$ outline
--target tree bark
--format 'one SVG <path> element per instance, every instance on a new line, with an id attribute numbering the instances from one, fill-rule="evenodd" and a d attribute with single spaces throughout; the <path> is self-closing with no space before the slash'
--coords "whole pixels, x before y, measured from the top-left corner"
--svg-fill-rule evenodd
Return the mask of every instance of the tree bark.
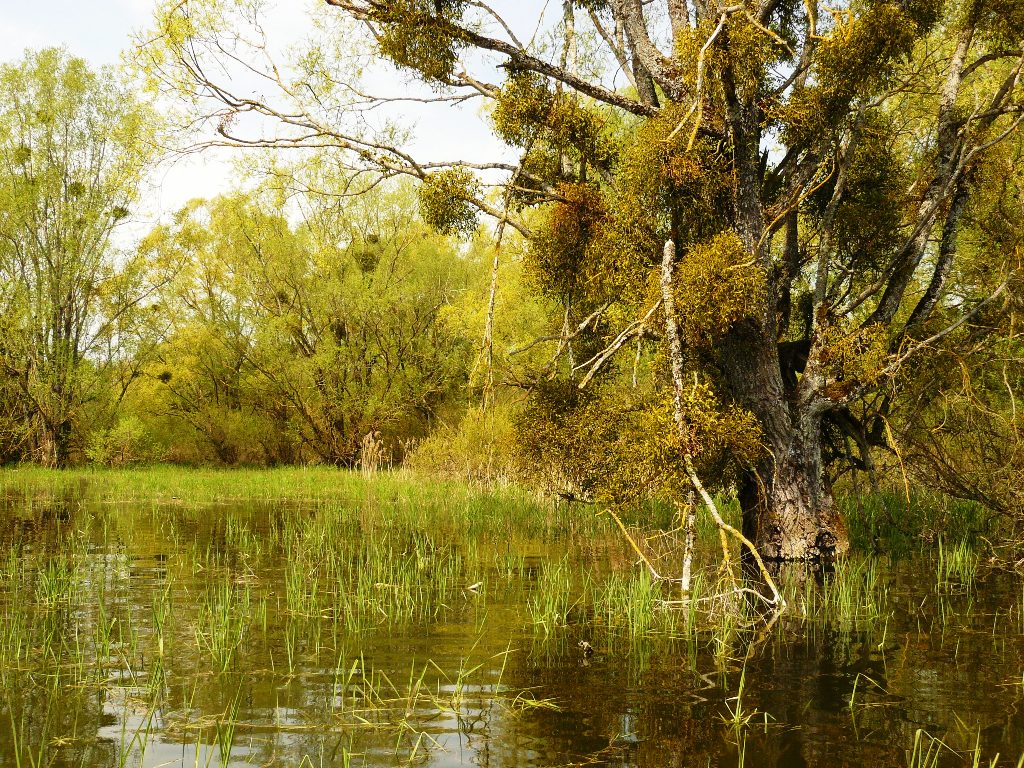
<path id="1" fill-rule="evenodd" d="M 846 552 L 849 546 L 847 529 L 834 503 L 830 490 L 822 486 L 821 477 L 820 450 L 820 428 L 818 434 L 802 438 L 795 434 L 790 435 L 786 445 L 777 451 L 776 457 L 771 457 L 746 473 L 739 488 L 739 498 L 743 514 L 744 534 L 754 542 L 765 560 L 783 561 L 828 559 Z"/>
<path id="2" fill-rule="evenodd" d="M 52 437 L 53 455 L 53 467 L 60 469 L 68 468 L 71 464 L 72 430 L 72 424 L 69 419 L 62 420 L 54 429 Z"/>
<path id="3" fill-rule="evenodd" d="M 769 560 L 816 560 L 841 554 L 848 549 L 848 535 L 824 478 L 822 456 L 822 420 L 828 404 L 820 398 L 799 402 L 787 395 L 779 365 L 778 346 L 773 333 L 761 323 L 749 319 L 739 324 L 729 333 L 721 346 L 722 368 L 734 398 L 757 417 L 761 426 L 766 450 L 764 458 L 744 473 L 738 489 L 743 518 L 743 532 L 757 547 L 762 556 Z"/>

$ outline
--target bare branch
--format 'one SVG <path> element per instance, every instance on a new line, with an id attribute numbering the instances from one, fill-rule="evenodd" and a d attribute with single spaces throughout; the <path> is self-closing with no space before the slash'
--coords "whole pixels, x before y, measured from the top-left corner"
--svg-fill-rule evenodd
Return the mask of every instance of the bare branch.
<path id="1" fill-rule="evenodd" d="M 538 58 L 511 43 L 487 36 L 445 20 L 434 17 L 431 23 L 451 35 L 455 39 L 480 49 L 492 51 L 506 56 L 513 66 L 547 76 L 566 85 L 584 95 L 639 116 L 651 116 L 657 113 L 656 109 L 572 74 L 562 68 Z M 352 0 L 324 0 L 328 4 L 348 12 L 357 19 L 372 20 L 375 5 L 371 2 L 356 2 Z"/>

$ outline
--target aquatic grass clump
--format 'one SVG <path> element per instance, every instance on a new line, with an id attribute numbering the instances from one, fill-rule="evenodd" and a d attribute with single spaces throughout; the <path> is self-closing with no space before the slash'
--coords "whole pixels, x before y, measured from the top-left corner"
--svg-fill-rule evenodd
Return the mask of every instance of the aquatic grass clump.
<path id="1" fill-rule="evenodd" d="M 72 604 L 79 585 L 80 575 L 71 556 L 61 555 L 50 558 L 42 569 L 37 571 L 35 595 L 37 603 L 49 609 Z"/>
<path id="2" fill-rule="evenodd" d="M 967 542 L 962 540 L 951 544 L 940 538 L 938 542 L 937 558 L 936 562 L 937 584 L 939 590 L 952 591 L 969 591 L 974 587 L 977 575 L 980 560 L 979 556 Z"/>
<path id="3" fill-rule="evenodd" d="M 885 614 L 883 607 L 887 601 L 888 585 L 880 577 L 877 559 L 852 556 L 835 562 L 832 572 L 824 574 L 819 585 L 810 572 L 793 570 L 782 582 L 787 602 L 795 616 L 804 621 L 821 621 L 839 628 L 848 630 L 865 628 Z"/>
<path id="4" fill-rule="evenodd" d="M 493 567 L 496 575 L 503 579 L 508 580 L 521 577 L 526 567 L 526 558 L 524 554 L 520 552 L 508 551 L 494 553 L 493 562 Z"/>
<path id="5" fill-rule="evenodd" d="M 579 598 L 572 600 L 573 584 L 571 568 L 567 556 L 555 561 L 545 563 L 541 566 L 534 590 L 527 603 L 530 617 L 533 624 L 543 629 L 545 634 L 549 634 L 558 628 L 568 625 L 570 611 L 579 603 Z"/>
<path id="6" fill-rule="evenodd" d="M 206 651 L 212 662 L 216 674 L 226 673 L 243 641 L 249 626 L 252 594 L 248 585 L 235 583 L 227 577 L 221 577 L 208 587 L 204 601 L 200 608 L 198 620 L 195 630 L 196 644 Z"/>
<path id="7" fill-rule="evenodd" d="M 661 586 L 653 580 L 649 572 L 643 569 L 627 574 L 615 573 L 592 587 L 593 614 L 607 629 L 621 629 L 631 638 L 637 638 L 658 629 L 663 629 L 662 624 L 669 611 L 664 607 Z"/>
<path id="8" fill-rule="evenodd" d="M 850 492 L 837 494 L 836 499 L 849 529 L 851 546 L 857 552 L 883 551 L 896 555 L 908 554 L 920 546 L 921 542 L 933 541 L 940 537 L 953 541 L 974 543 L 980 535 L 990 535 L 998 524 L 980 504 L 920 488 L 902 489 L 896 490 L 885 489 L 870 493 Z"/>
<path id="9" fill-rule="evenodd" d="M 431 527 L 429 521 L 417 522 L 418 515 L 405 508 L 393 517 L 362 511 L 357 514 L 341 508 L 331 508 L 287 519 L 281 528 L 285 606 L 290 616 L 327 621 L 349 632 L 376 625 L 398 626 L 435 618 L 452 603 L 454 595 L 465 585 L 463 553 L 451 542 L 459 540 L 458 532 L 441 521 Z"/>
<path id="10" fill-rule="evenodd" d="M 306 556 L 300 555 L 286 560 L 283 573 L 284 581 L 285 603 L 289 614 L 306 617 L 313 617 L 321 614 L 321 577 L 322 561 L 318 562 Z"/>
<path id="11" fill-rule="evenodd" d="M 981 737 L 980 730 L 973 736 L 973 744 L 957 750 L 945 740 L 929 733 L 919 727 L 915 732 L 911 749 L 907 750 L 907 768 L 936 768 L 950 764 L 951 759 L 974 768 L 994 768 L 1001 764 L 998 752 L 987 761 L 982 756 Z M 1016 768 L 1024 768 L 1024 753 L 1015 762 Z M 965 724 L 957 717 L 957 725 L 962 728 Z"/>

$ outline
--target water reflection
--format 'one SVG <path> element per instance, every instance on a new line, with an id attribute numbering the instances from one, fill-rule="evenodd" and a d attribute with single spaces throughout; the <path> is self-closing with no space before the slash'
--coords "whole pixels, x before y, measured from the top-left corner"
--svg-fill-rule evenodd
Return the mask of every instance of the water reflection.
<path id="1" fill-rule="evenodd" d="M 365 586 L 372 615 L 346 616 L 346 594 L 359 584 L 322 579 L 314 558 L 296 576 L 295 559 L 306 557 L 292 518 L 319 512 L 263 506 L 205 508 L 95 505 L 78 489 L 67 498 L 7 499 L 0 542 L 5 563 L 0 570 L 0 766 L 324 765 L 537 766 L 592 764 L 619 766 L 903 766 L 921 730 L 947 744 L 938 765 L 971 764 L 964 754 L 980 745 L 984 763 L 1001 753 L 1001 765 L 1014 765 L 1024 746 L 1021 584 L 1013 575 L 993 573 L 966 590 L 943 587 L 929 558 L 844 564 L 820 583 L 806 573 L 783 574 L 793 608 L 755 648 L 741 632 L 727 637 L 627 633 L 579 620 L 551 631 L 532 625 L 528 605 L 546 563 L 561 556 L 592 565 L 598 577 L 631 561 L 613 538 L 596 542 L 535 532 L 519 540 L 483 529 L 469 538 L 433 538 L 422 530 L 375 529 L 406 568 Z M 458 581 L 422 597 L 431 609 L 387 622 L 408 576 L 430 581 L 442 561 Z M 345 536 L 368 536 L 357 516 L 340 526 Z M 811 600 L 834 600 L 825 619 L 808 610 Z M 354 573 L 373 565 L 359 559 Z M 344 557 L 369 557 L 357 549 Z"/>

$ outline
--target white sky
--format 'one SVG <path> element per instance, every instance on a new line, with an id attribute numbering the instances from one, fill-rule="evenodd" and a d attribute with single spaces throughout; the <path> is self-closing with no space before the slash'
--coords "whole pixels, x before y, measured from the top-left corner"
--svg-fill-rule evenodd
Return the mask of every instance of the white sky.
<path id="1" fill-rule="evenodd" d="M 0 56 L 4 61 L 19 60 L 26 48 L 65 47 L 73 55 L 85 58 L 94 67 L 119 64 L 122 51 L 130 45 L 132 33 L 149 25 L 153 0 L 50 0 L 44 2 L 26 2 L 22 0 L 0 0 Z M 197 158 L 188 162 L 157 168 L 145 189 L 140 215 L 130 227 L 135 235 L 148 230 L 155 221 L 195 197 L 211 197 L 229 188 L 231 175 L 228 163 L 211 158 Z"/>
<path id="2" fill-rule="evenodd" d="M 0 0 L 0 60 L 18 60 L 26 48 L 62 46 L 72 54 L 86 59 L 95 67 L 118 64 L 122 51 L 131 45 L 132 34 L 149 26 L 154 0 Z M 209 154 L 162 166 L 155 171 L 131 229 L 140 234 L 192 198 L 214 196 L 229 189 L 234 179 L 228 152 L 220 156 Z M 468 106 L 457 108 L 407 109 L 402 121 L 415 126 L 415 137 L 411 148 L 417 155 L 430 159 L 494 159 L 496 153 L 508 154 L 508 150 L 495 139 L 482 121 L 474 118 L 477 107 L 471 101 Z M 509 13 L 509 21 L 516 27 L 535 19 L 543 0 L 515 0 L 502 4 Z M 292 30 L 274 28 L 274 32 L 301 34 L 304 13 L 294 11 L 295 7 L 304 8 L 309 0 L 279 0 L 285 22 Z M 404 84 L 397 78 L 390 85 L 386 83 L 379 90 L 393 93 L 402 91 Z M 524 37 L 529 39 L 532 29 L 516 29 Z"/>

